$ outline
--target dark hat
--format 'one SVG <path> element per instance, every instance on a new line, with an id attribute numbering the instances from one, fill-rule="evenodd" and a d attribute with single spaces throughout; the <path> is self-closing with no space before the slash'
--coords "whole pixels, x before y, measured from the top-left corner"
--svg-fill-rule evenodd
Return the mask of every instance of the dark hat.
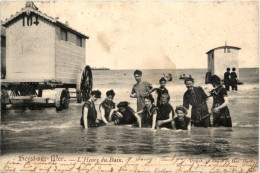
<path id="1" fill-rule="evenodd" d="M 93 95 L 97 98 L 101 98 L 101 92 L 98 90 L 93 90 L 91 93 L 91 95 Z"/>
<path id="2" fill-rule="evenodd" d="M 184 107 L 180 105 L 181 106 L 177 106 L 175 110 L 176 114 L 178 110 L 180 110 L 186 115 L 187 115 L 187 111 L 185 107 L 184 109 Z"/>
<path id="3" fill-rule="evenodd" d="M 165 81 L 167 80 L 163 77 L 159 80 L 159 84 L 160 83 L 163 81 L 167 82 Z"/>
<path id="4" fill-rule="evenodd" d="M 191 77 L 187 77 L 186 79 L 185 77 L 184 83 L 185 85 L 187 81 L 192 81 L 190 82 L 194 83 L 194 79 Z"/>
<path id="5" fill-rule="evenodd" d="M 142 75 L 142 71 L 138 70 L 135 70 L 134 75 L 137 74 L 141 76 Z"/>
<path id="6" fill-rule="evenodd" d="M 234 67 L 233 66 L 232 71 L 235 71 L 237 69 Z"/>
<path id="7" fill-rule="evenodd" d="M 225 70 L 230 71 L 230 68 L 229 67 Z"/>
<path id="8" fill-rule="evenodd" d="M 211 83 L 221 84 L 220 83 L 220 79 L 217 75 L 213 75 L 211 78 Z"/>
<path id="9" fill-rule="evenodd" d="M 113 98 L 115 96 L 115 92 L 112 90 L 110 90 L 106 92 L 106 96 L 112 95 Z"/>
<path id="10" fill-rule="evenodd" d="M 120 102 L 117 106 L 118 108 L 121 107 L 126 107 L 130 104 L 126 101 L 124 101 Z"/>

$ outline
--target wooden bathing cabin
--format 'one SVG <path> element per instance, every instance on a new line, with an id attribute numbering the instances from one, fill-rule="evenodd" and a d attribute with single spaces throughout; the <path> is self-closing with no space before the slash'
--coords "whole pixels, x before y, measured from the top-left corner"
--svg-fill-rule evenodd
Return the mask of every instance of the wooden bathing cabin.
<path id="1" fill-rule="evenodd" d="M 231 70 L 230 72 L 232 72 L 232 69 L 234 67 L 236 68 L 236 72 L 239 79 L 239 70 L 238 55 L 238 51 L 242 48 L 232 46 L 228 46 L 226 45 L 224 46 L 218 47 L 210 50 L 205 54 L 207 54 L 208 62 L 208 66 L 205 81 L 206 85 L 208 83 L 210 83 L 210 79 L 212 75 L 218 75 L 223 81 L 224 77 L 224 73 L 225 73 L 227 68 L 229 67 Z"/>
<path id="2" fill-rule="evenodd" d="M 86 41 L 89 37 L 70 27 L 68 22 L 64 23 L 60 22 L 57 18 L 53 18 L 42 12 L 37 8 L 33 2 L 27 1 L 25 7 L 1 23 L 6 32 L 1 33 L 1 49 L 6 51 L 1 51 L 1 88 L 5 90 L 10 90 L 9 99 L 5 98 L 5 100 L 10 100 L 3 104 L 13 103 L 18 100 L 22 100 L 22 103 L 29 103 L 40 102 L 54 104 L 58 110 L 64 108 L 68 108 L 69 98 L 68 88 L 77 88 L 77 99 L 80 103 L 82 98 L 82 93 L 89 93 L 92 88 L 92 76 L 91 69 L 85 65 L 85 61 Z M 65 88 L 60 92 L 58 92 L 53 100 L 49 98 L 42 98 L 42 90 L 47 89 L 54 89 L 56 88 Z"/>

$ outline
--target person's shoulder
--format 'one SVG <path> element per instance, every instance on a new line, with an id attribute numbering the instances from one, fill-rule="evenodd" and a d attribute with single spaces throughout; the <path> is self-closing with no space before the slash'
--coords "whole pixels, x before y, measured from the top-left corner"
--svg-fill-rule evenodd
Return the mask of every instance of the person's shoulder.
<path id="1" fill-rule="evenodd" d="M 185 116 L 186 121 L 190 121 L 192 119 L 189 117 Z"/>
<path id="2" fill-rule="evenodd" d="M 126 109 L 127 111 L 132 112 L 136 112 L 129 106 L 127 106 Z"/>
<path id="3" fill-rule="evenodd" d="M 186 90 L 183 96 L 184 97 L 189 97 L 189 93 L 190 93 L 188 89 L 187 92 Z"/>
<path id="4" fill-rule="evenodd" d="M 169 103 L 167 104 L 169 108 L 173 109 L 173 106 Z"/>
<path id="5" fill-rule="evenodd" d="M 115 108 L 115 102 L 112 101 L 112 104 Z"/>
<path id="6" fill-rule="evenodd" d="M 178 117 L 176 117 L 172 119 L 176 122 L 177 120 L 178 122 Z"/>
<path id="7" fill-rule="evenodd" d="M 157 111 L 158 109 L 158 107 L 153 104 L 151 109 L 154 111 Z"/>
<path id="8" fill-rule="evenodd" d="M 85 107 L 89 107 L 91 104 L 91 102 L 89 101 L 85 101 L 84 105 Z"/>

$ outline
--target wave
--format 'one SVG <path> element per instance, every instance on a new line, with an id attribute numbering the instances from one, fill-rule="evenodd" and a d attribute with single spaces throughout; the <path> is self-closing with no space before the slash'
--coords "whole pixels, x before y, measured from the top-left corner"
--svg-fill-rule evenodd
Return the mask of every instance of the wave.
<path id="1" fill-rule="evenodd" d="M 32 131 L 46 129 L 63 129 L 70 128 L 75 126 L 75 127 L 77 126 L 72 123 L 65 123 L 67 124 L 57 125 L 59 124 L 55 125 L 47 126 L 42 126 L 42 124 L 39 128 L 36 124 L 34 127 L 31 127 L 21 128 L 21 125 L 14 127 L 9 126 L 5 125 L 1 125 L 0 129 L 3 130 L 10 131 L 18 133 L 26 131 Z"/>

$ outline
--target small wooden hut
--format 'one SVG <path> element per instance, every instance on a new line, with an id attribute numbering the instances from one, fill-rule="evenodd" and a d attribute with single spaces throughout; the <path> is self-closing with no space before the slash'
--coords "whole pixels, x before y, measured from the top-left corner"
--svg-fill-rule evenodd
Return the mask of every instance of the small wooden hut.
<path id="1" fill-rule="evenodd" d="M 217 75 L 222 79 L 224 79 L 224 73 L 225 73 L 227 68 L 229 67 L 231 70 L 234 66 L 236 68 L 236 72 L 239 79 L 239 70 L 238 55 L 238 51 L 242 48 L 232 46 L 228 46 L 226 45 L 224 46 L 218 47 L 210 50 L 206 53 L 208 56 L 208 67 L 206 75 L 206 79 L 205 82 L 208 83 L 210 82 L 210 79 L 212 75 Z"/>

